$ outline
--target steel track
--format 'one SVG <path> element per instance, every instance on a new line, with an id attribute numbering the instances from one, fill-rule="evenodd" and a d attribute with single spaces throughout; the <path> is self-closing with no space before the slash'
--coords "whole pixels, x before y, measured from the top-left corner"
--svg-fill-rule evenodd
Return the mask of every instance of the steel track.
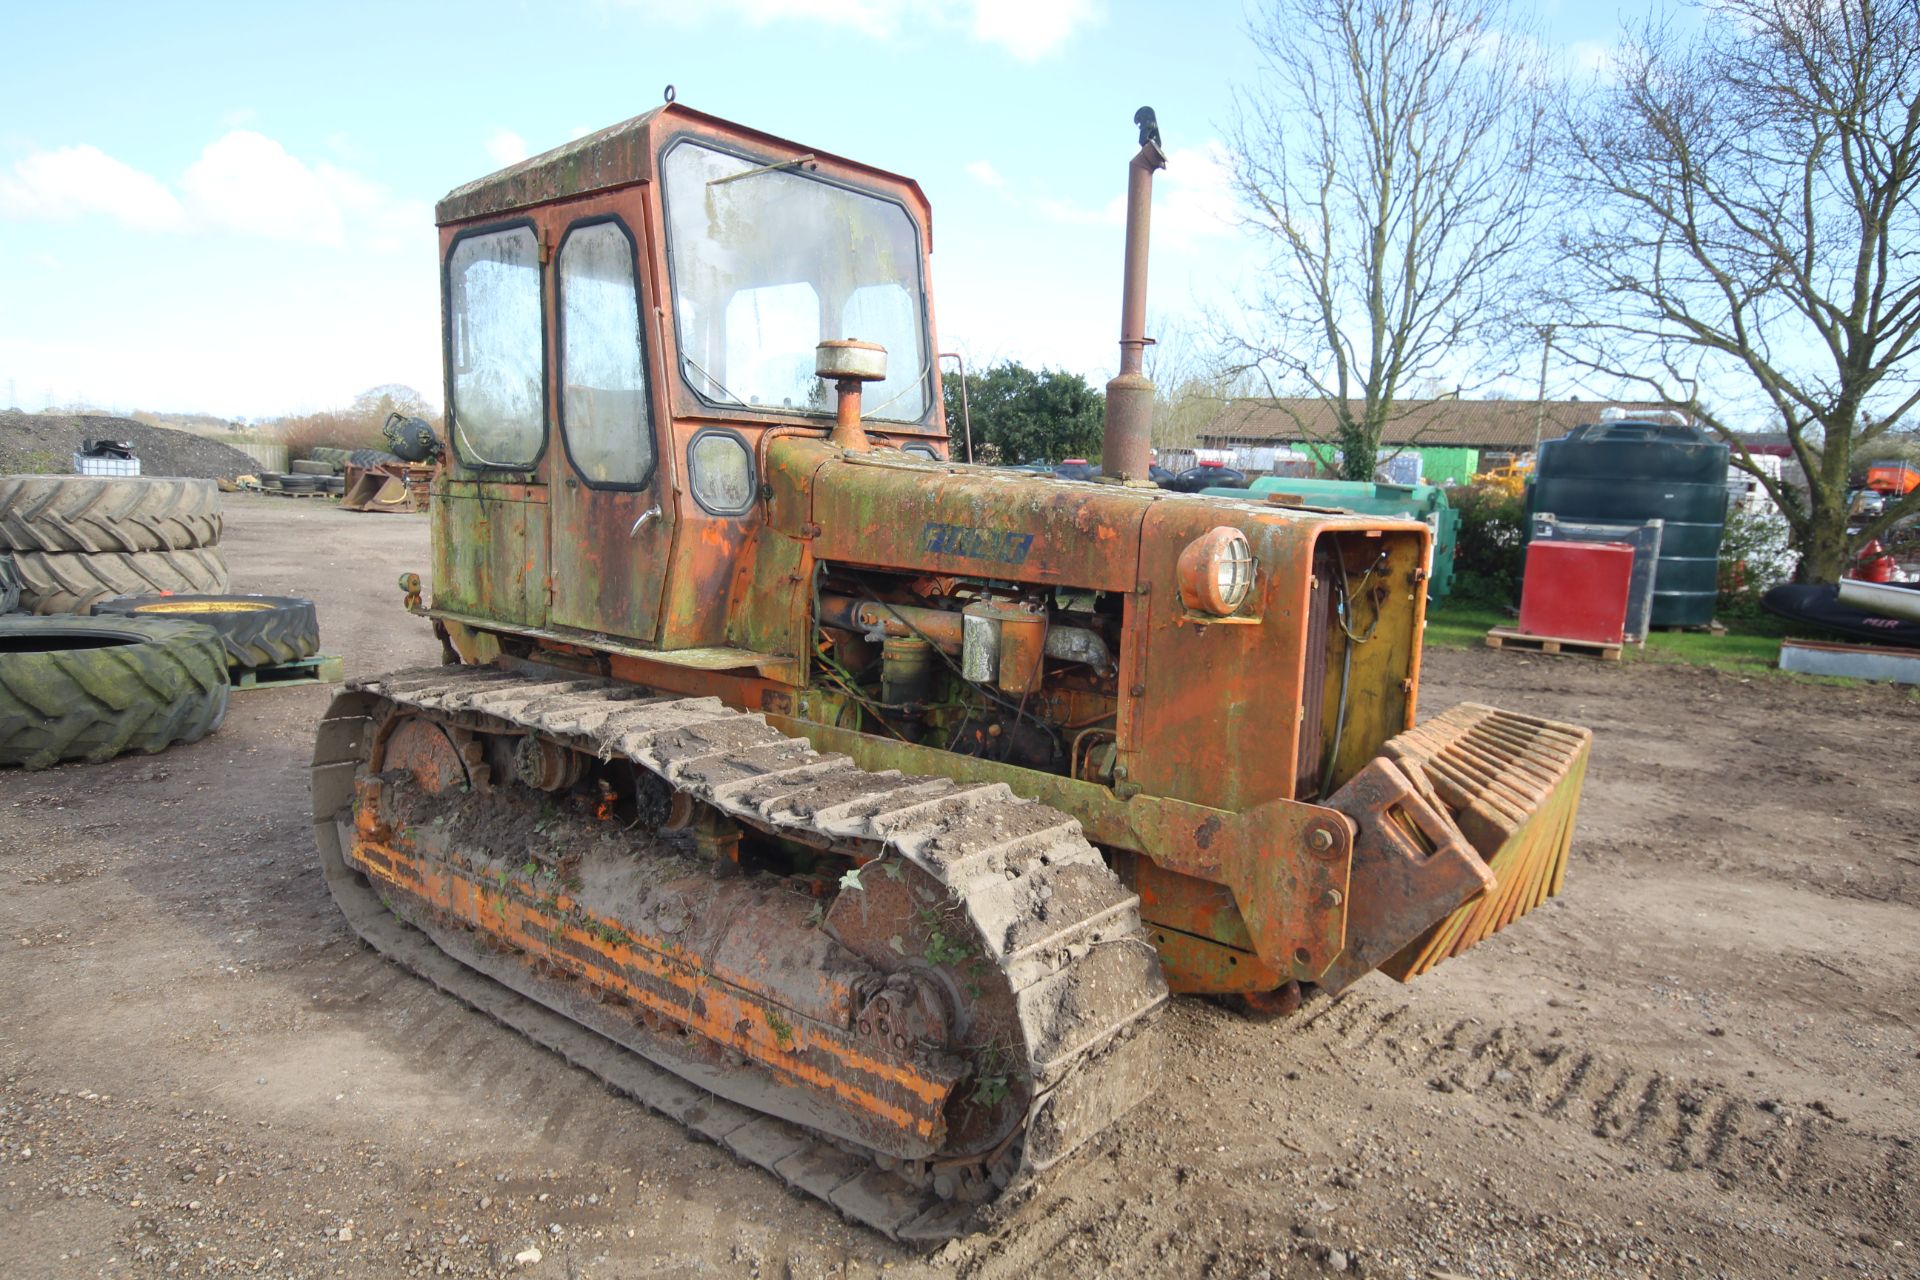
<path id="1" fill-rule="evenodd" d="M 486 666 L 402 671 L 351 685 L 333 701 L 319 729 L 311 792 L 316 836 L 328 886 L 355 931 L 380 952 L 636 1099 L 869 1228 L 905 1242 L 931 1245 L 993 1223 L 1026 1197 L 1036 1176 L 1117 1120 L 1156 1084 L 1160 1068 L 1150 1024 L 1168 992 L 1137 915 L 1137 899 L 1120 886 L 1074 820 L 995 785 L 963 786 L 946 779 L 866 772 L 710 698 L 661 698 L 613 680 L 540 678 Z M 645 1036 L 613 1038 L 501 980 L 510 976 L 446 931 L 424 932 L 398 919 L 348 861 L 354 780 L 370 751 L 376 726 L 397 707 L 533 731 L 606 760 L 621 756 L 751 828 L 868 857 L 899 855 L 936 879 L 963 908 L 1014 995 L 1034 1097 L 1018 1132 L 1019 1164 L 993 1201 L 978 1205 L 940 1197 L 928 1184 L 885 1171 L 842 1141 L 742 1103 L 765 1096 L 749 1088 L 729 1100 L 724 1081 L 691 1082 L 648 1056 Z"/>

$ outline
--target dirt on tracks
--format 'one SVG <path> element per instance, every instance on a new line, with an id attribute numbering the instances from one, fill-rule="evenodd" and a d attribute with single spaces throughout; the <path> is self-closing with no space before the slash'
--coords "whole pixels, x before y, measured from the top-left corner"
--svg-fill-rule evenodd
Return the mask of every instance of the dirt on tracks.
<path id="1" fill-rule="evenodd" d="M 1262 1277 L 1912 1276 L 1918 1272 L 1920 973 L 1920 706 L 1892 690 L 1836 688 L 1640 664 L 1435 650 L 1426 660 L 1424 707 L 1473 699 L 1593 725 L 1596 748 L 1565 898 L 1410 987 L 1370 977 L 1347 998 L 1281 1025 L 1250 1025 L 1208 1002 L 1178 1001 L 1167 1022 L 1174 1055 L 1164 1087 L 1104 1149 L 1064 1166 L 1006 1230 L 921 1258 L 855 1228 L 382 961 L 350 937 L 313 869 L 305 768 L 326 689 L 240 693 L 216 736 L 156 756 L 0 778 L 0 1255 L 8 1275 L 562 1276 L 1151 1275 Z M 401 611 L 396 575 L 428 566 L 424 517 L 352 515 L 317 501 L 230 500 L 225 545 L 237 589 L 318 599 L 325 652 L 344 654 L 350 676 L 436 660 L 431 632 Z"/>

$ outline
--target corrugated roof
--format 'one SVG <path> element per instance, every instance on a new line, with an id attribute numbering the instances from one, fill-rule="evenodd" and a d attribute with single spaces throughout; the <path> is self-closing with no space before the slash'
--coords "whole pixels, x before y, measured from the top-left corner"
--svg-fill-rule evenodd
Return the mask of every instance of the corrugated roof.
<path id="1" fill-rule="evenodd" d="M 1493 449 L 1532 448 L 1538 419 L 1540 440 L 1559 438 L 1578 425 L 1598 421 L 1603 410 L 1616 404 L 1630 412 L 1657 409 L 1661 405 L 1577 400 L 1539 402 L 1520 400 L 1474 400 L 1447 398 L 1397 401 L 1393 417 L 1382 430 L 1383 445 L 1419 444 Z M 1235 443 L 1297 443 L 1333 440 L 1336 434 L 1331 406 L 1317 398 L 1240 400 L 1231 403 L 1201 431 L 1203 445 L 1214 446 Z"/>

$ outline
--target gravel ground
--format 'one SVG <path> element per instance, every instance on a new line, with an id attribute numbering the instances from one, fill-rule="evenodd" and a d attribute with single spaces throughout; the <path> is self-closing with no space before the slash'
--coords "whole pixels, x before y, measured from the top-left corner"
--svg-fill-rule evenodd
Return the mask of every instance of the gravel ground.
<path id="1" fill-rule="evenodd" d="M 0 1273 L 10 1276 L 961 1276 L 992 1280 L 1121 1275 L 1294 1278 L 1915 1277 L 1920 1239 L 1920 1043 L 1920 814 L 1912 804 L 1920 709 L 1909 695 L 1643 665 L 1435 650 L 1422 676 L 1427 711 L 1471 698 L 1593 725 L 1599 733 L 1565 897 L 1410 987 L 1370 977 L 1347 998 L 1287 1023 L 1256 1026 L 1200 1000 L 1177 1001 L 1167 1020 L 1173 1054 L 1163 1089 L 1101 1149 L 1063 1165 L 1005 1228 L 921 1257 L 857 1229 L 383 961 L 348 936 L 314 869 L 305 780 L 313 727 L 331 693 L 316 688 L 240 693 L 216 736 L 156 756 L 0 778 Z M 318 501 L 254 497 L 230 502 L 226 546 L 238 590 L 306 594 L 320 601 L 324 645 L 356 675 L 437 659 L 437 645 L 388 584 L 429 560 L 424 517 L 349 514 Z"/>
<path id="2" fill-rule="evenodd" d="M 190 433 L 111 416 L 32 414 L 0 410 L 0 474 L 39 473 L 71 474 L 71 458 L 89 439 L 131 441 L 144 475 L 197 478 L 229 478 L 258 469 L 247 455 L 223 443 Z"/>

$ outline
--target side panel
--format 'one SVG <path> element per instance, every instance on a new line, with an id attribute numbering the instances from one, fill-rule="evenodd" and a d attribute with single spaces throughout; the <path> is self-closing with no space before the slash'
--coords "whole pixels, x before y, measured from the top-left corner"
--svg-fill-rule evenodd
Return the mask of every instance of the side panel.
<path id="1" fill-rule="evenodd" d="M 437 608 L 529 626 L 545 626 L 548 620 L 549 574 L 547 555 L 549 526 L 545 487 L 535 485 L 446 479 L 444 472 L 432 488 L 434 602 Z"/>
<path id="2" fill-rule="evenodd" d="M 756 496 L 747 511 L 736 515 L 718 515 L 705 511 L 690 491 L 690 477 L 675 498 L 677 519 L 671 565 L 661 606 L 659 646 L 669 650 L 727 644 L 732 613 L 744 605 L 737 588 L 741 578 L 750 578 L 764 518 L 759 491 L 761 478 L 753 475 Z M 680 422 L 669 433 L 669 447 L 678 475 L 690 476 L 689 445 L 706 427 L 700 422 Z M 754 457 L 757 432 L 725 430 Z"/>

